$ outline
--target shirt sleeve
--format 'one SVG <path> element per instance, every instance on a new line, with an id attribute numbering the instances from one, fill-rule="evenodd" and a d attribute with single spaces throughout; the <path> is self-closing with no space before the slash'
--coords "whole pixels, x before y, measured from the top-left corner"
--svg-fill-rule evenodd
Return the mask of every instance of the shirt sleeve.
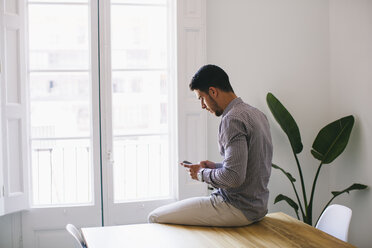
<path id="1" fill-rule="evenodd" d="M 226 189 L 239 187 L 245 181 L 248 157 L 247 131 L 243 122 L 236 118 L 226 116 L 222 121 L 222 131 L 220 139 L 221 139 L 225 151 L 224 156 L 224 160 L 221 168 L 211 169 L 203 169 L 203 180 L 207 183 L 212 185 L 213 187 Z"/>
<path id="2" fill-rule="evenodd" d="M 222 168 L 223 167 L 223 163 L 215 163 L 215 168 L 217 169 L 218 168 Z"/>

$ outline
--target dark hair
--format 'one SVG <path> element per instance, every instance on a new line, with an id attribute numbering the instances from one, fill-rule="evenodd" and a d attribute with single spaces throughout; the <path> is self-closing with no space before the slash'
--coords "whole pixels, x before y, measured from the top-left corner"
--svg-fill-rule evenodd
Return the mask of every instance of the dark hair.
<path id="1" fill-rule="evenodd" d="M 234 92 L 231 85 L 229 81 L 229 78 L 226 72 L 221 68 L 215 65 L 207 64 L 209 65 L 205 65 L 198 70 L 192 79 L 190 84 L 189 85 L 190 90 L 199 90 L 204 92 L 208 92 L 209 88 L 210 87 L 214 87 L 222 90 L 226 92 Z"/>

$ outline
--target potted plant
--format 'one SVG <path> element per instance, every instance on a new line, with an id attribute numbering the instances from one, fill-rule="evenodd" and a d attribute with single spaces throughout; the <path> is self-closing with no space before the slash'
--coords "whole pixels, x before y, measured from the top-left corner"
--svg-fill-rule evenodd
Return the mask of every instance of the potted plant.
<path id="1" fill-rule="evenodd" d="M 337 158 L 344 150 L 347 145 L 354 123 L 354 117 L 351 115 L 341 118 L 327 125 L 320 130 L 313 143 L 311 153 L 320 162 L 314 178 L 311 190 L 310 198 L 307 197 L 303 175 L 300 163 L 297 156 L 303 149 L 299 129 L 293 117 L 277 98 L 272 93 L 268 93 L 266 99 L 270 110 L 276 120 L 286 134 L 289 140 L 297 166 L 300 178 L 303 201 L 301 201 L 295 184 L 296 180 L 291 174 L 280 167 L 272 163 L 272 167 L 283 172 L 285 176 L 289 179 L 296 196 L 296 201 L 285 195 L 279 194 L 275 199 L 274 204 L 283 201 L 287 202 L 295 211 L 298 219 L 301 220 L 298 211 L 300 210 L 303 222 L 312 225 L 313 203 L 316 184 L 321 169 L 323 165 L 329 164 Z M 353 190 L 361 190 L 367 188 L 367 186 L 359 183 L 355 183 L 345 189 L 340 191 L 332 191 L 332 197 L 325 206 L 320 214 L 321 215 L 328 205 L 338 196 L 344 193 L 348 193 Z"/>

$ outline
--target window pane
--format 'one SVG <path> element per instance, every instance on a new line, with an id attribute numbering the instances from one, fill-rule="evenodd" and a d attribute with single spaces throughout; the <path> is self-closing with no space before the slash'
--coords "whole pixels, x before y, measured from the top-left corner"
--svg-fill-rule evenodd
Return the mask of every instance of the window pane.
<path id="1" fill-rule="evenodd" d="M 90 82 L 88 73 L 30 73 L 31 122 L 32 132 L 32 138 L 70 137 L 90 136 Z"/>
<path id="2" fill-rule="evenodd" d="M 92 176 L 91 99 L 91 74 L 89 70 L 90 58 L 89 15 L 88 5 L 74 4 L 49 4 L 35 3 L 29 5 L 29 59 L 30 69 L 29 78 L 30 102 L 32 173 L 33 204 L 39 206 L 75 204 L 87 204 L 92 202 Z"/>
<path id="3" fill-rule="evenodd" d="M 115 72 L 112 74 L 113 92 L 113 119 L 114 135 L 120 135 L 134 133 L 163 133 L 168 131 L 167 118 L 167 104 L 168 100 L 167 91 L 167 84 L 166 71 L 157 72 Z"/>
<path id="4" fill-rule="evenodd" d="M 112 65 L 113 69 L 137 68 L 165 68 L 167 59 L 167 42 L 166 7 L 134 6 L 116 5 L 111 8 L 112 16 L 112 28 L 111 32 L 112 40 Z"/>
<path id="5" fill-rule="evenodd" d="M 61 69 L 89 69 L 89 42 L 88 5 L 69 5 L 55 4 L 51 5 L 33 4 L 29 6 L 29 46 L 30 70 Z"/>
<path id="6" fill-rule="evenodd" d="M 89 77 L 88 73 L 30 73 L 31 125 L 32 149 L 32 173 L 34 204 L 39 205 L 68 204 L 75 204 L 91 202 L 91 197 L 92 193 L 91 186 L 91 179 L 90 124 L 91 115 L 90 112 L 90 96 Z"/>
<path id="7" fill-rule="evenodd" d="M 167 24 L 167 9 L 165 5 L 155 5 L 164 1 L 137 1 L 115 0 L 124 4 L 111 5 L 112 67 L 112 104 L 114 147 L 114 168 L 113 172 L 114 184 L 114 202 L 121 202 L 134 200 L 153 199 L 170 196 L 170 186 L 171 178 L 169 160 L 168 90 L 169 86 L 167 56 L 168 43 Z"/>

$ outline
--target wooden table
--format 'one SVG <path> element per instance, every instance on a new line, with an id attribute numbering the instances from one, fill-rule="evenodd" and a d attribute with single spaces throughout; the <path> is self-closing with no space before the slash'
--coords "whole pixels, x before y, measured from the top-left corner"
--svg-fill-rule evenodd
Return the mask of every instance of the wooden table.
<path id="1" fill-rule="evenodd" d="M 311 247 L 317 248 L 324 247 L 355 247 L 353 246 L 295 219 L 283 213 L 273 213 L 267 215 L 264 219 L 257 223 L 244 227 L 233 228 L 205 227 L 175 225 L 161 224 L 141 224 L 117 226 L 105 227 L 82 228 L 82 232 L 88 248 L 129 248 L 133 247 L 154 248 L 184 248 L 207 247 L 220 248 L 224 247 L 228 248 L 247 247 Z"/>

